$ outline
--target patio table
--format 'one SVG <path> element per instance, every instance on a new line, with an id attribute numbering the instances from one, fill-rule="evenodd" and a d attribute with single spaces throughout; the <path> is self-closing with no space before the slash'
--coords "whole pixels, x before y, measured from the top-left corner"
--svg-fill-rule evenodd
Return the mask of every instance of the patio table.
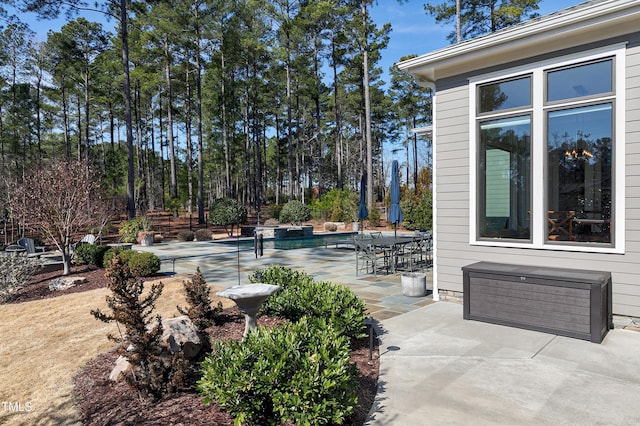
<path id="1" fill-rule="evenodd" d="M 392 270 L 395 274 L 397 267 L 397 256 L 400 249 L 405 245 L 414 241 L 414 237 L 410 236 L 381 236 L 368 241 L 373 245 L 376 250 L 381 250 L 389 260 L 392 267 Z"/>

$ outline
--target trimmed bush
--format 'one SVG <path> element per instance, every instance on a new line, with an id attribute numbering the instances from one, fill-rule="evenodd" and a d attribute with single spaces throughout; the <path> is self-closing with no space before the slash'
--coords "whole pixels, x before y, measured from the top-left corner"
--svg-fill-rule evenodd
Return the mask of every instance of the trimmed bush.
<path id="1" fill-rule="evenodd" d="M 212 240 L 212 233 L 210 230 L 206 229 L 198 229 L 195 233 L 195 237 L 197 241 L 207 241 Z"/>
<path id="2" fill-rule="evenodd" d="M 247 219 L 247 210 L 245 206 L 237 200 L 230 198 L 218 198 L 212 204 L 209 213 L 209 220 L 212 225 L 223 226 L 228 234 L 232 237 L 234 226 L 246 223 Z"/>
<path id="3" fill-rule="evenodd" d="M 313 276 L 276 265 L 272 265 L 262 270 L 256 270 L 249 278 L 249 282 L 260 282 L 270 284 L 279 285 L 282 289 L 268 298 L 262 306 L 261 311 L 268 314 L 286 318 L 292 321 L 300 321 L 303 317 L 324 318 L 330 326 L 353 341 L 364 336 L 366 306 L 364 302 L 353 293 L 349 288 L 326 281 L 314 282 Z"/>
<path id="4" fill-rule="evenodd" d="M 185 231 L 180 231 L 177 235 L 177 237 L 178 241 L 185 242 L 194 240 L 195 236 L 194 232 L 189 230 L 183 230 Z"/>
<path id="5" fill-rule="evenodd" d="M 106 251 L 103 257 L 103 263 L 105 266 L 110 265 L 113 257 L 117 253 L 122 263 L 127 265 L 134 275 L 145 277 L 154 275 L 159 271 L 161 262 L 160 260 L 155 254 L 147 252 L 140 252 L 128 249 L 115 249 L 111 248 Z"/>
<path id="6" fill-rule="evenodd" d="M 296 200 L 292 200 L 285 204 L 282 209 L 280 213 L 279 220 L 280 223 L 287 223 L 298 224 L 298 225 L 307 220 L 311 217 L 311 213 L 310 208 L 300 201 Z"/>
<path id="7" fill-rule="evenodd" d="M 105 254 L 110 248 L 110 246 L 89 244 L 82 244 L 75 249 L 73 255 L 73 260 L 76 265 L 90 265 L 102 268 L 104 265 L 103 259 Z"/>
<path id="8" fill-rule="evenodd" d="M 131 270 L 136 276 L 147 277 L 155 275 L 160 270 L 160 261 L 156 254 L 145 252 L 140 252 L 134 251 L 132 256 L 128 260 L 127 264 Z"/>
<path id="9" fill-rule="evenodd" d="M 326 231 L 333 232 L 337 231 L 337 224 L 332 222 L 325 222 L 324 224 L 324 228 Z"/>
<path id="10" fill-rule="evenodd" d="M 207 403 L 215 401 L 228 410 L 233 416 L 236 424 L 279 424 L 290 422 L 301 425 L 318 424 L 343 424 L 357 404 L 357 369 L 350 362 L 349 340 L 319 318 L 315 319 L 302 318 L 299 322 L 286 324 L 276 329 L 260 328 L 246 337 L 243 342 L 215 342 L 213 351 L 202 364 L 203 377 L 198 383 L 198 388 Z"/>

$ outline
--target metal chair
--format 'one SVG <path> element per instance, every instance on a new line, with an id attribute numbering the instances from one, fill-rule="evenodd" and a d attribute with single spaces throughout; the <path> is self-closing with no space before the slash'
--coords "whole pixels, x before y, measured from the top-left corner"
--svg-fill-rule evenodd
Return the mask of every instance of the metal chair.
<path id="1" fill-rule="evenodd" d="M 353 240 L 355 248 L 356 258 L 356 275 L 357 277 L 360 270 L 364 270 L 368 274 L 370 266 L 373 271 L 374 276 L 377 276 L 378 264 L 378 259 L 385 259 L 383 253 L 377 253 L 374 246 L 364 239 L 358 238 L 354 238 Z"/>

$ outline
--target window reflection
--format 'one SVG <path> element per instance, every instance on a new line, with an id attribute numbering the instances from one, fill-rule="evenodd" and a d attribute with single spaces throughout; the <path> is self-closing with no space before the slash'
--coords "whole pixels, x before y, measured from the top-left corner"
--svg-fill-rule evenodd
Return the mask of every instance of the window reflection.
<path id="1" fill-rule="evenodd" d="M 581 241 L 611 243 L 612 185 L 612 149 L 613 145 L 612 132 L 613 108 L 611 103 L 548 112 L 548 131 L 547 139 L 548 161 L 548 215 L 548 241 Z"/>
<path id="2" fill-rule="evenodd" d="M 479 108 L 481 113 L 484 112 L 496 111 L 519 107 L 531 106 L 531 77 L 525 77 L 512 80 L 492 83 L 480 86 L 479 91 Z"/>
<path id="3" fill-rule="evenodd" d="M 531 119 L 529 115 L 480 122 L 480 136 L 478 206 L 478 227 L 479 237 L 494 238 L 530 239 L 530 204 L 531 198 L 530 169 L 531 165 L 530 128 Z"/>
<path id="4" fill-rule="evenodd" d="M 612 92 L 612 75 L 613 69 L 612 60 L 604 61 L 582 65 L 564 69 L 552 71 L 547 74 L 547 101 L 551 102 L 556 101 Z"/>

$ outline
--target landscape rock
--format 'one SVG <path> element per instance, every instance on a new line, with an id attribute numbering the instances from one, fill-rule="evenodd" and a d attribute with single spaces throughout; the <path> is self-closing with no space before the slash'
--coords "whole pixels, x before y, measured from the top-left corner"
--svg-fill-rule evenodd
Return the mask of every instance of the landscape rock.
<path id="1" fill-rule="evenodd" d="M 73 287 L 79 284 L 86 283 L 87 279 L 84 277 L 60 277 L 54 279 L 50 281 L 49 286 L 49 291 L 56 291 L 65 290 L 69 288 Z"/>
<path id="2" fill-rule="evenodd" d="M 110 373 L 109 378 L 112 381 L 117 382 L 124 379 L 126 373 L 131 370 L 131 365 L 128 361 L 126 357 L 120 355 L 115 362 L 115 366 Z"/>
<path id="3" fill-rule="evenodd" d="M 164 345 L 173 353 L 182 352 L 185 359 L 195 359 L 203 346 L 201 337 L 197 329 L 187 315 L 162 320 L 163 334 L 161 339 Z"/>

